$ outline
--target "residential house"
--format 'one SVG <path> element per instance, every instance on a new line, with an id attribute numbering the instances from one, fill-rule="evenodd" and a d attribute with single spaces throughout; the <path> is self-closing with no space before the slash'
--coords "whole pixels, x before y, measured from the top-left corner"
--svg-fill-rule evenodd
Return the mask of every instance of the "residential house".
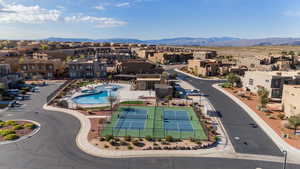
<path id="1" fill-rule="evenodd" d="M 133 87 L 137 90 L 153 90 L 155 89 L 155 85 L 158 84 L 164 84 L 164 82 L 165 82 L 160 74 L 139 74 L 137 75 L 136 76 L 135 87 Z"/>
<path id="2" fill-rule="evenodd" d="M 219 62 L 215 60 L 200 60 L 197 59 L 193 60 L 188 60 L 188 71 L 189 71 L 198 76 L 215 76 L 219 74 Z"/>
<path id="3" fill-rule="evenodd" d="M 242 79 L 243 88 L 248 91 L 250 91 L 256 93 L 261 88 L 265 88 L 268 92 L 269 90 L 269 98 L 273 99 L 274 100 L 280 100 L 282 97 L 283 86 L 286 84 L 300 84 L 300 72 L 298 71 L 247 71 Z"/>
<path id="4" fill-rule="evenodd" d="M 0 77 L 2 77 L 10 73 L 11 72 L 11 68 L 9 64 L 0 64 Z"/>
<path id="5" fill-rule="evenodd" d="M 193 58 L 197 60 L 200 60 L 213 59 L 217 57 L 217 52 L 215 51 L 196 51 L 194 52 L 193 53 Z"/>
<path id="6" fill-rule="evenodd" d="M 56 77 L 60 77 L 60 76 L 64 71 L 64 63 L 60 60 L 56 59 L 50 60 L 44 60 L 28 59 L 30 60 L 25 60 L 20 62 L 19 65 L 19 72 L 23 73 L 25 79 L 51 79 Z"/>
<path id="7" fill-rule="evenodd" d="M 107 76 L 107 72 L 106 63 L 101 62 L 97 59 L 90 60 L 84 59 L 76 59 L 78 60 L 74 60 L 68 63 L 69 77 L 72 78 L 103 78 Z"/>
<path id="8" fill-rule="evenodd" d="M 300 114 L 300 85 L 284 85 L 283 87 L 282 104 L 283 110 L 286 116 L 289 117 L 291 116 Z"/>
<path id="9" fill-rule="evenodd" d="M 153 57 L 155 52 L 155 51 L 154 49 L 138 48 L 133 48 L 131 49 L 133 54 L 133 55 L 143 59 L 148 59 L 149 57 L 149 56 Z"/>
<path id="10" fill-rule="evenodd" d="M 5 89 L 14 87 L 14 86 L 18 81 L 23 79 L 22 75 L 19 73 L 12 73 L 10 67 L 10 65 L 8 64 L 0 64 L 0 88 L 4 88 Z"/>
<path id="11" fill-rule="evenodd" d="M 162 68 L 159 68 L 154 64 L 144 60 L 139 60 L 135 59 L 135 60 L 132 59 L 130 60 L 117 61 L 116 66 L 117 73 L 126 74 L 149 74 L 158 73 L 162 73 Z"/>
<path id="12" fill-rule="evenodd" d="M 48 54 L 47 53 L 39 52 L 35 52 L 34 54 L 33 52 L 32 59 L 41 60 L 48 60 Z"/>
<path id="13" fill-rule="evenodd" d="M 188 60 L 193 58 L 193 53 L 174 52 L 173 52 L 156 52 L 152 55 L 149 55 L 147 59 L 154 63 L 166 64 L 177 63 L 186 63 Z"/>

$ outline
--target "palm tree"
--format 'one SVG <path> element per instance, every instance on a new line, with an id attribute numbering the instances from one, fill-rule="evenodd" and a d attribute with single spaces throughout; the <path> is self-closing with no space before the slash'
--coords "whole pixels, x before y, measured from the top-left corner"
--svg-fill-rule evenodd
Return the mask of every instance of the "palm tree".
<path id="1" fill-rule="evenodd" d="M 292 117 L 288 118 L 288 122 L 290 126 L 294 129 L 294 134 L 296 134 L 297 127 L 300 126 L 300 115 L 295 115 L 297 116 L 290 116 Z"/>
<path id="2" fill-rule="evenodd" d="M 109 95 L 111 96 L 107 96 L 109 97 L 107 98 L 110 104 L 110 107 L 111 113 L 112 115 L 113 108 L 113 104 L 117 101 L 117 97 L 115 96 Z"/>
<path id="3" fill-rule="evenodd" d="M 166 99 L 168 103 L 168 106 L 169 108 L 170 100 L 172 100 L 172 96 L 168 95 L 169 96 L 165 96 L 165 100 Z"/>
<path id="4" fill-rule="evenodd" d="M 269 102 L 269 97 L 268 99 L 269 95 L 269 91 L 268 91 L 264 88 L 260 88 L 262 89 L 259 89 L 257 93 L 258 93 L 259 97 L 259 101 L 263 109 L 264 108 L 265 108 L 268 102 Z"/>

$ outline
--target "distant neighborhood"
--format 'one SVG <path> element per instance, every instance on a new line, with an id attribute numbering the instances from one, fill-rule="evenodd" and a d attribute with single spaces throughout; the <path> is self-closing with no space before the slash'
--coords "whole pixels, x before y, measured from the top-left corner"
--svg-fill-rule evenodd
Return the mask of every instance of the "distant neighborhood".
<path id="1" fill-rule="evenodd" d="M 269 53 L 268 56 L 246 57 L 222 56 L 215 51 L 191 47 L 161 46 L 157 45 L 114 43 L 80 42 L 61 42 L 39 41 L 24 41 L 2 40 L 0 43 L 1 48 L 0 53 L 0 61 L 1 87 L 5 89 L 14 88 L 19 81 L 26 80 L 55 79 L 105 78 L 118 79 L 133 79 L 138 80 L 137 75 L 150 74 L 162 74 L 163 70 L 163 65 L 182 65 L 181 70 L 198 77 L 207 78 L 226 78 L 227 75 L 234 74 L 241 78 L 241 86 L 246 91 L 257 92 L 261 86 L 269 91 L 269 98 L 272 99 L 282 100 L 282 106 L 288 115 L 291 114 L 300 113 L 300 105 L 291 101 L 286 95 L 292 93 L 299 97 L 299 91 L 296 85 L 300 85 L 300 59 L 299 52 L 293 51 L 282 51 L 281 54 L 276 54 Z"/>

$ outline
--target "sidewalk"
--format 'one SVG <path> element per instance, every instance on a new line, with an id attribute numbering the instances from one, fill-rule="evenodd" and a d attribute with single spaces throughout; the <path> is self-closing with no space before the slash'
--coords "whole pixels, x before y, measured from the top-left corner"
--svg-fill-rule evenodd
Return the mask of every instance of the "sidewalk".
<path id="1" fill-rule="evenodd" d="M 230 98 L 244 109 L 248 114 L 260 127 L 272 140 L 279 148 L 282 151 L 286 150 L 288 153 L 288 160 L 293 161 L 300 161 L 300 150 L 297 149 L 293 147 L 283 140 L 267 123 L 263 120 L 250 108 L 244 103 L 234 96 L 216 84 L 215 84 L 212 86 Z"/>

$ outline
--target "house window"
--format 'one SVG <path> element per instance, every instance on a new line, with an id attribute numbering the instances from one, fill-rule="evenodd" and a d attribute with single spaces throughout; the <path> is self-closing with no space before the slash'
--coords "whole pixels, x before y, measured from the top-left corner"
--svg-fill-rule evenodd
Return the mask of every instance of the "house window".
<path id="1" fill-rule="evenodd" d="M 253 85 L 254 80 L 253 79 L 249 79 L 249 85 Z"/>
<path id="2" fill-rule="evenodd" d="M 281 98 L 282 96 L 281 90 L 279 89 L 273 89 L 271 94 L 272 96 L 272 98 Z"/>
<path id="3" fill-rule="evenodd" d="M 27 66 L 25 65 L 23 65 L 22 68 L 23 70 L 27 70 Z"/>

